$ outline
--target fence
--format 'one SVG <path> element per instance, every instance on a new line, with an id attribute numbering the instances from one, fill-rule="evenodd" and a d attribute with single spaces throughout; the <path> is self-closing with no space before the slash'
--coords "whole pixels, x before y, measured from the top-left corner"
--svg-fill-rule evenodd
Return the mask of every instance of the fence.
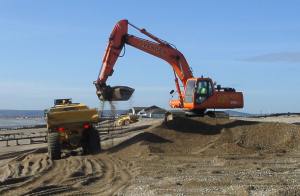
<path id="1" fill-rule="evenodd" d="M 20 133 L 12 133 L 0 134 L 0 142 L 5 142 L 7 147 L 8 145 L 9 147 L 9 142 L 12 141 L 16 141 L 16 145 L 21 145 L 23 144 L 20 144 L 20 140 L 29 140 L 29 144 L 31 144 L 41 142 L 47 142 L 47 136 L 46 132 L 36 133 L 37 132 L 26 133 L 22 132 Z M 39 139 L 41 140 L 36 140 Z"/>
<path id="2" fill-rule="evenodd" d="M 15 141 L 15 145 L 25 145 L 24 143 L 20 143 L 21 140 L 29 140 L 29 144 L 38 143 L 46 143 L 47 141 L 47 131 L 38 132 L 34 132 L 30 132 L 10 133 L 0 134 L 0 142 L 5 142 L 6 146 L 14 146 L 9 144 L 9 142 L 14 141 Z M 125 126 L 113 126 L 105 124 L 103 124 L 99 126 L 96 126 L 96 128 L 99 132 L 100 138 L 104 140 L 114 136 L 122 134 L 133 131 L 144 129 L 149 127 L 149 125 L 145 125 L 131 126 L 133 125 Z M 25 144 L 28 145 L 28 143 Z"/>

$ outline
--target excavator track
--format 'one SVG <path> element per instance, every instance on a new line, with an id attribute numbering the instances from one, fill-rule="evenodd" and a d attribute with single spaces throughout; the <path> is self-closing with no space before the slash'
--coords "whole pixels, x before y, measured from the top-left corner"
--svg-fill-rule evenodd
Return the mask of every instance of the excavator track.
<path id="1" fill-rule="evenodd" d="M 177 117 L 200 117 L 206 118 L 204 117 L 217 118 L 224 118 L 229 119 L 229 114 L 223 111 L 207 111 L 203 113 L 202 114 L 198 112 L 198 113 L 193 112 L 191 111 L 187 111 L 177 110 L 175 111 L 169 111 L 165 113 L 165 122 L 166 122 L 170 121 Z"/>

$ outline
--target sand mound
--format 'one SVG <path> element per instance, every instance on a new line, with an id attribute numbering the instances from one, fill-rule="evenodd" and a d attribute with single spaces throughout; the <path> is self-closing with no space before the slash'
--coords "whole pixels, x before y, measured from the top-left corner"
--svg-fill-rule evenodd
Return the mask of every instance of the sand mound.
<path id="1" fill-rule="evenodd" d="M 203 154 L 220 155 L 224 153 L 229 153 L 240 154 L 262 152 L 285 152 L 298 149 L 298 142 L 300 138 L 300 131 L 299 126 L 295 125 L 280 123 L 273 123 L 251 122 L 225 119 L 203 118 L 193 118 L 177 117 L 172 121 L 168 122 L 152 129 L 149 132 L 140 134 L 129 140 L 113 148 L 111 152 L 121 151 L 127 155 L 136 155 L 140 156 L 158 153 L 179 154 Z"/>
<path id="2" fill-rule="evenodd" d="M 257 123 L 257 124 L 241 126 L 233 127 L 228 129 L 224 129 L 222 135 L 219 142 L 228 142 L 235 143 L 241 147 L 246 148 L 257 150 L 266 150 L 272 152 L 277 152 L 283 150 L 290 150 L 294 149 L 298 147 L 298 142 L 300 138 L 300 131 L 299 126 L 287 124 L 279 123 Z"/>

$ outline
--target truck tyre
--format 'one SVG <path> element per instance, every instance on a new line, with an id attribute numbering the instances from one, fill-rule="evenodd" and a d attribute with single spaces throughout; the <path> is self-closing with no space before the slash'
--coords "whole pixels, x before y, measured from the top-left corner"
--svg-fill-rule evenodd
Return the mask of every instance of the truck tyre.
<path id="1" fill-rule="evenodd" d="M 96 129 L 92 128 L 87 130 L 86 130 L 84 134 L 83 145 L 82 143 L 83 153 L 86 154 L 96 154 L 100 153 L 101 149 L 100 140 L 99 132 Z"/>
<path id="2" fill-rule="evenodd" d="M 57 160 L 61 158 L 61 146 L 59 140 L 59 133 L 55 132 L 50 132 L 48 135 L 48 153 L 51 160 Z"/>

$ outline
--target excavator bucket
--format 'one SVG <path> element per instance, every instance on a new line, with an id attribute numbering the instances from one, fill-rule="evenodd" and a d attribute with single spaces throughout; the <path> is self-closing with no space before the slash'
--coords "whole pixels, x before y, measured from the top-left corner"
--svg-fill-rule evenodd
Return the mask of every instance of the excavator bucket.
<path id="1" fill-rule="evenodd" d="M 130 99 L 135 89 L 134 89 L 130 87 L 124 86 L 114 86 L 116 87 L 112 87 L 112 100 L 110 101 L 126 101 Z"/>
<path id="2" fill-rule="evenodd" d="M 100 101 L 126 101 L 130 99 L 135 89 L 125 86 L 116 86 L 112 87 L 108 86 L 100 87 L 95 84 L 97 89 L 96 93 Z"/>

